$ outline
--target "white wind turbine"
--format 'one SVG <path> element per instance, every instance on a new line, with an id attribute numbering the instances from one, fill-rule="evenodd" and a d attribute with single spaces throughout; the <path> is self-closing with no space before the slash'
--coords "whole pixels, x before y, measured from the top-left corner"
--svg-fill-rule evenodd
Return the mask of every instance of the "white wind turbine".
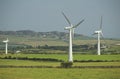
<path id="1" fill-rule="evenodd" d="M 65 30 L 69 30 L 69 49 L 68 58 L 68 62 L 73 62 L 72 49 L 72 38 L 74 34 L 74 29 L 81 24 L 84 20 L 84 19 L 77 24 L 73 26 L 69 20 L 63 12 L 62 13 L 63 15 L 67 21 L 69 25 L 68 27 L 65 27 Z"/>
<path id="2" fill-rule="evenodd" d="M 95 35 L 96 33 L 98 37 L 97 38 L 98 42 L 97 47 L 97 54 L 100 55 L 101 55 L 101 53 L 100 46 L 101 48 L 100 43 L 100 36 L 103 36 L 102 27 L 102 15 L 101 18 L 100 26 L 99 30 L 95 31 L 94 34 Z"/>
<path id="3" fill-rule="evenodd" d="M 2 41 L 5 43 L 6 43 L 5 52 L 6 55 L 8 52 L 8 43 L 9 41 L 7 37 L 7 40 Z"/>

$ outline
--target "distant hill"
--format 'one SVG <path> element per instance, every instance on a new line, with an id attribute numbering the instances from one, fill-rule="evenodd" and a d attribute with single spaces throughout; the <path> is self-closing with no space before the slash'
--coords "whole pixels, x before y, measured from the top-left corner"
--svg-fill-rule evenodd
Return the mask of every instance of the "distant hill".
<path id="1" fill-rule="evenodd" d="M 0 31 L 0 40 L 2 43 L 2 40 L 6 40 L 4 39 L 9 38 L 10 42 L 10 43 L 15 44 L 13 43 L 18 44 L 27 44 L 35 46 L 36 45 L 46 45 L 44 44 L 53 45 L 65 45 L 69 44 L 67 43 L 69 39 L 69 33 L 63 32 L 54 31 L 48 32 L 37 32 L 29 30 L 20 30 L 18 31 Z M 94 38 L 86 36 L 79 34 L 74 34 L 74 40 L 85 40 L 92 39 Z"/>
<path id="2" fill-rule="evenodd" d="M 10 45 L 17 44 L 37 46 L 40 45 L 42 46 L 44 45 L 57 46 L 64 46 L 68 45 L 69 37 L 69 33 L 67 32 L 68 33 L 64 32 L 53 31 L 49 32 L 37 32 L 29 30 L 21 30 L 17 31 L 0 31 L 0 44 L 3 44 L 3 42 L 1 42 L 7 38 L 10 40 L 9 45 L 12 44 Z M 97 42 L 97 40 L 95 38 L 86 36 L 84 35 L 78 34 L 74 34 L 73 44 L 77 45 L 90 44 L 96 44 Z M 119 42 L 119 40 L 109 39 L 107 39 L 108 43 L 111 44 L 118 44 Z M 104 44 L 104 41 L 103 42 Z"/>
<path id="3" fill-rule="evenodd" d="M 9 35 L 22 36 L 30 36 L 34 37 L 35 36 L 39 36 L 44 38 L 48 38 L 46 37 L 50 38 L 57 39 L 55 38 L 62 39 L 68 38 L 68 33 L 64 32 L 53 31 L 49 32 L 37 32 L 29 30 L 20 30 L 18 31 L 0 31 L 0 35 Z M 76 38 L 87 39 L 91 39 L 91 37 L 85 36 L 80 34 L 76 34 L 75 32 L 74 37 Z"/>

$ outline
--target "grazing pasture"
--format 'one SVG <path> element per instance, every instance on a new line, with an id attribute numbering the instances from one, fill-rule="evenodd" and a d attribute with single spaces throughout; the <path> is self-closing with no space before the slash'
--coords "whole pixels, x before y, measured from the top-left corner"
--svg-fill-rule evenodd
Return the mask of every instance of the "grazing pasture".
<path id="1" fill-rule="evenodd" d="M 0 79 L 119 79 L 120 77 L 120 68 L 118 69 L 111 68 L 109 69 L 100 69 L 102 68 L 98 69 L 100 68 L 96 69 L 91 69 L 87 68 L 83 69 L 76 68 L 68 69 L 62 68 L 64 69 L 58 68 L 1 68 L 0 71 Z"/>
<path id="2" fill-rule="evenodd" d="M 49 58 L 56 59 L 60 60 L 67 61 L 68 57 L 68 54 L 10 54 L 6 55 L 2 54 L 4 55 L 0 55 L 1 58 L 12 56 L 10 57 L 21 57 L 34 58 Z M 101 56 L 95 55 L 85 55 L 77 54 L 73 54 L 73 59 L 76 60 L 105 60 L 110 61 L 114 60 L 112 61 L 116 60 L 120 60 L 120 55 L 119 54 L 117 55 L 99 55 Z"/>
<path id="3" fill-rule="evenodd" d="M 17 59 L 4 59 L 2 58 L 11 56 L 11 58 L 14 57 L 19 57 L 36 58 L 50 58 L 57 59 L 65 61 L 67 61 L 67 54 L 19 54 L 18 56 L 15 54 L 9 54 L 7 55 L 0 55 L 0 66 L 51 66 L 54 68 L 8 68 L 0 68 L 0 79 L 119 79 L 120 77 L 119 72 L 120 74 L 120 68 L 55 68 L 61 65 L 60 64 L 61 62 L 43 61 L 23 60 L 20 60 L 16 58 Z M 120 60 L 120 55 L 103 55 L 99 56 L 95 55 L 88 55 L 74 54 L 74 60 L 80 60 L 78 61 L 87 60 L 102 60 L 105 62 L 75 62 L 73 63 L 73 67 L 76 66 L 120 66 L 120 61 L 117 60 Z M 107 61 L 104 61 L 105 60 Z M 113 61 L 115 62 L 112 62 Z"/>

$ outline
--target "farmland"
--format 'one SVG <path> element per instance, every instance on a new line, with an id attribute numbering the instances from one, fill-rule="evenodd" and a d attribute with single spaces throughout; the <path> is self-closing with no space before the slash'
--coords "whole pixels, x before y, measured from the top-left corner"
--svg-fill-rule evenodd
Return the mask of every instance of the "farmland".
<path id="1" fill-rule="evenodd" d="M 16 68 L 18 69 L 14 68 L 4 68 L 0 69 L 0 79 L 119 79 L 120 77 L 119 72 L 120 74 L 120 69 L 60 69 L 56 68 L 52 69 L 48 68 L 32 68 L 34 69 L 28 68 Z"/>
<path id="2" fill-rule="evenodd" d="M 105 55 L 101 56 L 89 55 L 75 55 L 74 58 L 74 60 L 78 60 L 81 62 L 74 62 L 73 66 L 120 66 L 120 55 Z M 0 59 L 0 65 L 2 66 L 6 65 L 21 66 L 60 66 L 60 63 L 62 63 L 58 61 L 54 62 L 49 60 L 50 61 L 44 61 L 40 60 L 36 61 L 30 60 L 26 60 L 12 59 Z M 57 59 L 61 60 L 60 59 L 64 61 L 67 61 L 66 56 L 67 58 L 67 55 L 59 56 L 58 54 L 56 55 L 52 54 L 54 55 L 43 55 L 29 54 L 31 55 L 26 55 L 30 58 L 36 58 L 34 57 L 39 58 L 48 58 Z M 101 62 L 95 62 L 95 60 L 101 60 Z M 21 55 L 21 57 L 27 56 L 25 55 Z M 86 62 L 85 62 L 82 60 L 86 60 Z M 92 61 L 89 61 L 90 60 Z"/>
<path id="3" fill-rule="evenodd" d="M 67 53 L 68 51 L 68 33 L 62 32 L 52 31 L 54 32 L 37 32 L 26 30 L 22 30 L 24 31 L 0 31 L 0 53 L 4 53 L 5 46 L 3 42 L 1 42 L 7 38 L 9 38 L 8 48 L 8 52 L 11 53 L 15 53 L 15 51 L 20 50 L 22 54 L 23 53 L 29 53 L 27 54 L 32 53 L 32 54 L 39 53 L 43 53 L 41 54 L 48 53 Z M 88 54 L 93 55 L 97 54 L 96 51 L 97 51 L 96 44 L 97 43 L 96 38 L 90 37 L 83 35 L 79 34 L 75 34 L 75 36 L 73 40 L 73 52 L 76 53 Z M 101 46 L 104 45 L 106 45 L 106 48 L 101 50 L 102 52 L 100 53 L 104 55 L 111 54 L 120 54 L 119 43 L 120 45 L 120 40 L 118 39 L 112 39 L 104 38 L 106 39 L 101 39 Z"/>
<path id="4" fill-rule="evenodd" d="M 22 30 L 20 31 L 0 31 L 0 42 L 6 39 L 7 38 L 9 38 L 10 42 L 10 44 L 21 44 L 30 45 L 34 47 L 35 46 L 39 46 L 37 45 L 43 46 L 47 44 L 49 46 L 67 46 L 68 44 L 68 33 L 62 32 L 53 31 L 51 32 L 37 32 L 26 30 Z M 73 40 L 73 44 L 78 45 L 91 44 L 95 44 L 97 43 L 96 39 L 92 37 L 79 34 L 75 34 L 75 36 Z M 120 43 L 120 40 L 118 39 L 102 39 L 102 41 L 100 42 L 105 43 L 109 45 L 113 45 L 119 43 Z"/>
<path id="5" fill-rule="evenodd" d="M 119 45 L 115 45 L 120 43 L 120 39 L 109 39 L 101 40 L 101 43 L 107 45 L 107 48 L 101 50 L 101 55 L 99 56 L 97 55 L 95 45 L 97 42 L 95 38 L 85 36 L 77 34 L 75 34 L 75 37 L 73 41 L 73 56 L 74 62 L 71 68 L 65 68 L 61 66 L 62 61 L 63 62 L 67 62 L 68 60 L 68 41 L 66 41 L 68 38 L 68 34 L 66 33 L 52 32 L 42 33 L 38 33 L 30 31 L 20 31 L 16 32 L 1 32 L 0 37 L 0 79 L 119 79 L 120 77 L 119 72 L 120 74 L 120 52 Z M 10 41 L 8 47 L 9 45 L 8 53 L 6 56 L 4 53 L 4 49 L 5 45 L 1 41 L 7 38 L 8 37 Z M 17 49 L 18 50 L 22 51 L 20 53 L 16 53 Z"/>
<path id="6" fill-rule="evenodd" d="M 49 58 L 56 59 L 60 60 L 67 61 L 68 57 L 68 55 L 66 54 L 17 54 L 19 55 L 13 54 L 7 54 L 9 55 L 0 55 L 1 58 L 5 57 L 8 56 L 7 57 L 11 56 L 12 57 L 17 57 L 15 56 L 20 57 L 36 58 Z M 104 55 L 100 56 L 96 55 L 84 55 L 78 54 L 74 54 L 73 56 L 74 60 L 108 60 L 106 61 L 113 60 L 120 60 L 120 55 Z"/>
<path id="7" fill-rule="evenodd" d="M 120 74 L 120 68 L 56 68 L 57 67 L 61 65 L 60 64 L 61 62 L 43 61 L 36 61 L 28 60 L 10 59 L 0 59 L 0 66 L 50 66 L 55 67 L 55 68 L 8 68 L 0 68 L 0 79 L 8 79 L 6 78 L 13 79 L 47 79 L 45 78 L 50 79 L 81 79 L 85 78 L 90 79 L 119 79 L 120 77 L 119 72 Z M 74 56 L 74 60 L 108 60 L 105 62 L 74 62 L 73 67 L 76 66 L 120 66 L 120 62 L 118 61 L 110 62 L 106 62 L 112 60 L 120 60 L 120 55 L 103 55 L 99 56 L 95 55 L 87 55 L 75 54 Z M 65 61 L 67 61 L 67 55 L 65 54 L 19 54 L 19 57 L 25 57 L 27 56 L 29 58 L 46 58 L 61 59 Z M 17 55 L 12 55 L 10 54 L 6 56 L 10 56 L 14 57 Z M 1 58 L 3 58 L 7 55 L 0 55 Z"/>

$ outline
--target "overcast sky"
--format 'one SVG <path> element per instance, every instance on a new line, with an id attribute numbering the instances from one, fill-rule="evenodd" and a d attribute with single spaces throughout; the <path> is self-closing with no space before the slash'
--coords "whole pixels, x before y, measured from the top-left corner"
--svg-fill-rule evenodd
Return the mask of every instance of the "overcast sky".
<path id="1" fill-rule="evenodd" d="M 95 30 L 98 30 L 100 25 L 100 16 L 103 16 L 103 29 L 104 37 L 113 38 L 120 38 L 120 0 L 0 0 L 0 30 L 4 31 L 5 30 L 15 30 L 13 31 L 20 30 L 33 30 L 39 32 L 55 31 L 59 31 L 66 32 L 64 29 L 65 26 L 68 26 L 68 24 L 65 19 L 61 13 L 63 11 L 67 16 L 69 18 L 73 25 L 85 18 L 85 21 L 74 31 L 77 33 L 85 35 L 91 36 Z"/>

